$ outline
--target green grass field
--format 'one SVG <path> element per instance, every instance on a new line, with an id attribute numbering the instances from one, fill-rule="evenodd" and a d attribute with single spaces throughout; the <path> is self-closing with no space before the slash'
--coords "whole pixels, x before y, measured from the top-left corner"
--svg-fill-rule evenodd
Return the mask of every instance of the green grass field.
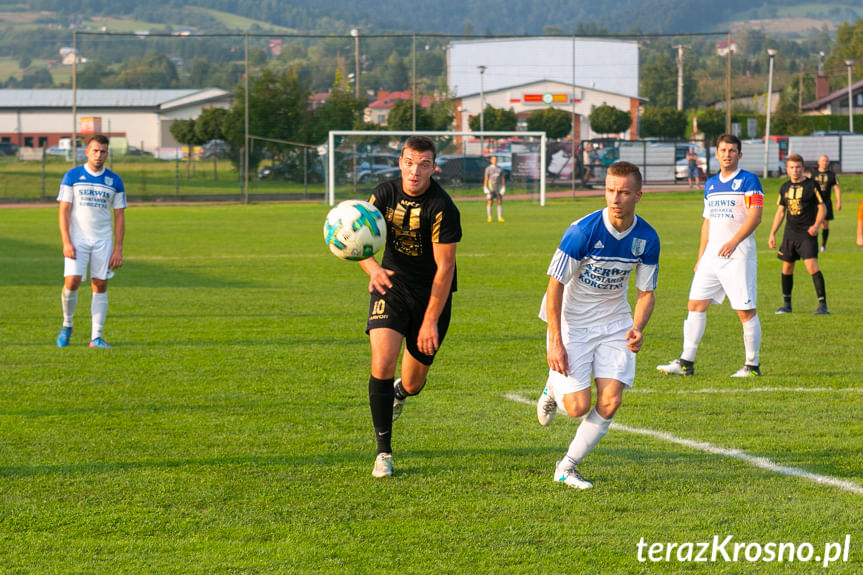
<path id="1" fill-rule="evenodd" d="M 71 347 L 56 349 L 62 267 L 55 208 L 0 210 L 0 573 L 528 573 L 863 573 L 863 356 L 860 294 L 863 252 L 854 245 L 854 210 L 861 194 L 847 193 L 822 262 L 832 316 L 816 317 L 813 284 L 798 265 L 793 315 L 779 316 L 779 264 L 766 246 L 772 201 L 758 234 L 763 377 L 757 381 L 729 379 L 744 360 L 739 322 L 727 304 L 710 308 L 696 376 L 683 380 L 661 375 L 654 366 L 678 356 L 701 214 L 700 194 L 646 194 L 639 211 L 658 231 L 663 243 L 657 304 L 639 358 L 635 389 L 626 393 L 614 427 L 580 468 L 597 487 L 584 493 L 552 482 L 552 470 L 571 440 L 578 422 L 560 415 L 548 429 L 537 425 L 534 403 L 546 380 L 544 325 L 536 318 L 550 257 L 569 222 L 601 206 L 602 199 L 505 203 L 505 224 L 486 224 L 483 202 L 460 201 L 464 233 L 458 256 L 459 290 L 454 299 L 453 322 L 423 394 L 410 400 L 394 429 L 396 476 L 382 481 L 371 478 L 374 447 L 368 403 L 367 279 L 358 266 L 330 256 L 321 238 L 324 204 L 129 207 L 124 266 L 111 283 L 106 350 L 89 350 L 89 289 L 82 289 Z M 703 543 L 729 536 L 741 543 L 813 545 L 811 561 L 737 561 L 639 562 L 638 543 Z M 843 543 L 850 534 L 848 562 L 815 563 L 830 542 Z M 839 485 L 798 476 L 804 471 Z"/>

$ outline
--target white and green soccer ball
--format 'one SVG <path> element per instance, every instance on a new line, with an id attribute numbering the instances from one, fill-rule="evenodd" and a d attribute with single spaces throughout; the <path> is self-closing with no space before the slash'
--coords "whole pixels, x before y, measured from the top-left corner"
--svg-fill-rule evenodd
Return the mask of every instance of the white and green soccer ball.
<path id="1" fill-rule="evenodd" d="M 357 261 L 371 257 L 384 246 L 386 239 L 386 223 L 380 211 L 370 203 L 358 200 L 347 200 L 340 203 L 330 210 L 324 223 L 323 230 L 324 238 L 331 252 L 341 259 Z"/>

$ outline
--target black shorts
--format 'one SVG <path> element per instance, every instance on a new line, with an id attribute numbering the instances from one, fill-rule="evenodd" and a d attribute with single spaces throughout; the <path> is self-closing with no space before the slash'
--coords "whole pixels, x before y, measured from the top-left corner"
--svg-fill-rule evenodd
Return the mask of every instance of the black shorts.
<path id="1" fill-rule="evenodd" d="M 833 220 L 834 218 L 832 200 L 826 198 L 824 201 L 826 212 L 825 220 Z"/>
<path id="2" fill-rule="evenodd" d="M 817 259 L 818 253 L 818 246 L 817 237 L 805 236 L 784 237 L 777 255 L 778 259 L 787 262 L 793 262 L 800 259 Z"/>
<path id="3" fill-rule="evenodd" d="M 367 335 L 372 329 L 383 328 L 389 328 L 402 334 L 405 338 L 405 344 L 407 349 L 414 358 L 425 365 L 431 365 L 434 359 L 434 354 L 428 356 L 417 349 L 417 338 L 429 300 L 429 294 L 415 294 L 410 289 L 394 282 L 392 288 L 388 289 L 386 294 L 382 295 L 376 292 L 372 293 L 370 299 L 369 314 L 366 330 Z M 443 343 L 450 321 L 452 297 L 451 293 L 438 320 L 438 326 L 439 345 Z"/>

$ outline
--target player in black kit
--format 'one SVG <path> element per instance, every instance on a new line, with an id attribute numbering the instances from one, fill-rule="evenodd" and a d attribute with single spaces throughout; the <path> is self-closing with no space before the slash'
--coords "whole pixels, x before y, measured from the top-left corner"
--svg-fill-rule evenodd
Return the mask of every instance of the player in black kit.
<path id="1" fill-rule="evenodd" d="M 455 259 L 456 247 L 462 236 L 459 211 L 449 196 L 431 176 L 435 167 L 436 150 L 433 141 L 424 136 L 412 136 L 403 145 L 399 163 L 402 177 L 380 184 L 373 192 L 369 201 L 382 212 L 387 223 L 387 241 L 380 265 L 373 257 L 359 263 L 369 276 L 370 307 L 367 328 L 371 346 L 371 372 L 369 380 L 369 400 L 377 444 L 377 455 L 372 473 L 373 477 L 387 477 L 393 474 L 391 441 L 392 423 L 400 416 L 406 397 L 419 394 L 426 382 L 426 376 L 447 331 L 450 319 L 452 294 L 457 288 Z M 401 362 L 401 378 L 395 379 L 396 368 L 403 344 L 405 348 Z"/>
<path id="2" fill-rule="evenodd" d="M 802 259 L 803 263 L 813 280 L 818 301 L 818 306 L 813 315 L 825 315 L 829 313 L 826 303 L 826 294 L 823 276 L 819 268 L 817 259 L 818 253 L 817 236 L 818 230 L 825 216 L 826 210 L 818 184 L 812 179 L 805 177 L 803 173 L 803 159 L 799 154 L 792 154 L 786 161 L 786 170 L 790 179 L 781 186 L 779 193 L 778 206 L 768 240 L 768 246 L 772 249 L 776 248 L 775 235 L 787 213 L 787 220 L 782 243 L 777 253 L 778 258 L 782 261 L 782 290 L 784 302 L 775 314 L 791 313 L 792 309 L 791 304 L 794 264 L 796 260 Z"/>
<path id="3" fill-rule="evenodd" d="M 835 206 L 837 211 L 842 210 L 841 197 L 841 192 L 837 178 L 833 171 L 829 169 L 830 163 L 829 158 L 825 155 L 821 155 L 818 160 L 818 169 L 813 175 L 813 179 L 818 183 L 826 209 L 825 219 L 822 223 L 822 239 L 820 251 L 825 252 L 829 234 L 829 222 L 834 219 L 833 208 L 833 203 L 831 197 L 831 192 L 835 192 L 836 202 Z"/>

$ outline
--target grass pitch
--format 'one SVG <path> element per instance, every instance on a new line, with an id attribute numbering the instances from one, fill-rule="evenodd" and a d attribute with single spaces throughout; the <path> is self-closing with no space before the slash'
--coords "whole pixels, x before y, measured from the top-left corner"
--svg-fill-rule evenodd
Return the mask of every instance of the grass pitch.
<path id="1" fill-rule="evenodd" d="M 486 224 L 484 202 L 459 202 L 465 236 L 458 253 L 459 284 L 451 328 L 423 393 L 409 401 L 394 430 L 396 476 L 386 481 L 371 478 L 374 446 L 367 399 L 366 277 L 357 265 L 335 259 L 322 244 L 321 225 L 328 207 L 322 204 L 185 207 L 132 206 L 127 212 L 126 264 L 112 281 L 105 337 L 114 349 L 89 350 L 89 289 L 82 288 L 71 347 L 60 350 L 53 343 L 60 324 L 61 255 L 54 208 L 0 209 L 0 573 L 818 573 L 863 572 L 863 495 L 852 488 L 863 485 L 863 345 L 859 287 L 863 274 L 863 252 L 854 245 L 854 211 L 860 195 L 847 194 L 821 262 L 832 316 L 814 318 L 815 292 L 801 265 L 797 267 L 793 315 L 773 316 L 780 304 L 779 263 L 765 245 L 773 202 L 759 231 L 759 308 L 764 331 L 761 380 L 730 380 L 743 359 L 740 325 L 727 304 L 711 307 L 694 378 L 663 377 L 654 367 L 677 356 L 700 224 L 700 193 L 664 193 L 644 196 L 639 212 L 657 229 L 663 244 L 656 310 L 646 332 L 633 392 L 626 392 L 613 429 L 581 467 L 597 488 L 582 493 L 551 481 L 554 462 L 565 452 L 578 424 L 560 414 L 549 429 L 538 426 L 533 405 L 545 380 L 544 325 L 536 318 L 550 258 L 567 224 L 603 204 L 600 198 L 550 203 L 506 202 L 504 224 Z M 735 542 L 812 544 L 811 561 L 724 561 L 677 561 L 640 561 L 638 544 L 723 541 L 729 535 Z M 826 567 L 816 561 L 829 542 L 846 542 L 849 554 Z M 783 467 L 846 482 L 851 490 L 780 472 Z M 769 461 L 766 469 L 735 457 L 733 450 Z"/>

